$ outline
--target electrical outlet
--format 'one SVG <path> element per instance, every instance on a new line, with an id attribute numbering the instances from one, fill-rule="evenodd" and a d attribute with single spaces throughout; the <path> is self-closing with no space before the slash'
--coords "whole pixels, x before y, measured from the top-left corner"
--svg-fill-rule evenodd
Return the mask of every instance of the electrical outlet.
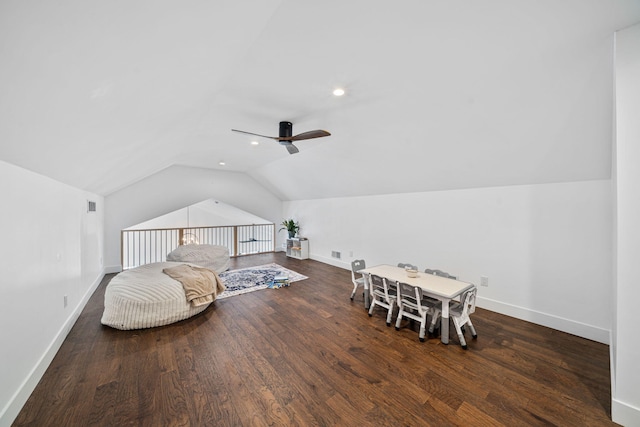
<path id="1" fill-rule="evenodd" d="M 481 280 L 480 285 L 484 287 L 488 287 L 489 285 L 488 281 L 488 277 L 484 276 L 481 276 Z"/>
<path id="2" fill-rule="evenodd" d="M 64 295 L 64 307 L 66 308 L 68 304 L 68 299 L 67 295 Z"/>

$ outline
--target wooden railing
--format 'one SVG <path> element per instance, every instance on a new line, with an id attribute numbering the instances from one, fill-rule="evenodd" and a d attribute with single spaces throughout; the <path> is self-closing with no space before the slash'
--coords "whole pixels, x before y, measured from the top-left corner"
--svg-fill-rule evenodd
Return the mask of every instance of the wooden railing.
<path id="1" fill-rule="evenodd" d="M 127 230 L 121 230 L 121 263 L 123 270 L 150 263 L 166 261 L 166 255 L 182 244 L 196 243 L 227 246 L 231 257 L 275 251 L 275 241 L 276 237 L 275 224 L 258 224 L 256 225 L 216 226 L 208 227 L 192 227 L 157 229 Z"/>

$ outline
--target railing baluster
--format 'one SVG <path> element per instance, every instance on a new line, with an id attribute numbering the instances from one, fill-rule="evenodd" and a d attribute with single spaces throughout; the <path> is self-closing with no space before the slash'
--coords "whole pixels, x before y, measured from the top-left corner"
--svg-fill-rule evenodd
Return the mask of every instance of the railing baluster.
<path id="1" fill-rule="evenodd" d="M 190 233 L 195 236 L 200 244 L 206 244 L 226 246 L 229 250 L 230 256 L 235 257 L 242 255 L 275 251 L 275 224 L 246 225 L 178 228 L 134 230 L 121 230 L 121 262 L 123 270 L 136 267 L 140 265 L 152 262 L 166 262 L 166 255 L 181 245 L 185 234 Z"/>

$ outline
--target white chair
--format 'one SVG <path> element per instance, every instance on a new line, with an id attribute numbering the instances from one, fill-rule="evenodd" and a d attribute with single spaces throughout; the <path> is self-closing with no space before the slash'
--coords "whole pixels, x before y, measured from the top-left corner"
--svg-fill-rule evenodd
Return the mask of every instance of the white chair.
<path id="1" fill-rule="evenodd" d="M 450 306 L 449 313 L 450 318 L 452 319 L 462 348 L 466 350 L 467 346 L 464 336 L 464 326 L 467 325 L 471 332 L 473 339 L 477 339 L 477 334 L 469 316 L 475 312 L 475 308 L 477 292 L 477 287 L 474 287 L 462 294 L 460 303 L 454 303 Z M 441 302 L 434 307 L 433 319 L 429 329 L 430 334 L 432 332 L 436 322 L 441 313 L 442 307 Z"/>
<path id="2" fill-rule="evenodd" d="M 424 343 L 426 333 L 427 315 L 434 312 L 434 306 L 438 303 L 434 300 L 423 297 L 422 289 L 419 287 L 400 282 L 397 283 L 398 293 L 398 301 L 399 311 L 395 326 L 396 330 L 399 330 L 403 317 L 418 321 L 420 321 L 419 340 Z"/>
<path id="3" fill-rule="evenodd" d="M 373 298 L 368 313 L 370 317 L 373 315 L 373 311 L 376 305 L 380 306 L 387 309 L 387 315 L 386 322 L 387 326 L 390 326 L 397 297 L 397 292 L 394 285 L 392 288 L 388 284 L 387 280 L 381 277 L 372 274 L 370 277 L 371 295 Z"/>
<path id="4" fill-rule="evenodd" d="M 351 262 L 351 274 L 352 280 L 354 287 L 350 299 L 353 300 L 358 287 L 358 286 L 362 286 L 364 289 L 365 279 L 364 275 L 356 279 L 356 274 L 362 269 L 366 268 L 366 264 L 364 260 L 355 260 Z"/>

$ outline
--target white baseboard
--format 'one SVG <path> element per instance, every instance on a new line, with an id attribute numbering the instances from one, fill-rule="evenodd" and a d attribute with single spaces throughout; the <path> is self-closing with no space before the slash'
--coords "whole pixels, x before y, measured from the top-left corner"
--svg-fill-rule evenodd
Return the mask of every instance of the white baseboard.
<path id="1" fill-rule="evenodd" d="M 319 256 L 312 254 L 310 254 L 310 259 L 311 259 L 327 264 L 337 267 L 349 270 L 351 269 L 351 267 L 350 263 L 348 263 L 342 260 L 338 259 Z"/>
<path id="2" fill-rule="evenodd" d="M 104 270 L 104 274 L 107 274 L 118 273 L 122 271 L 122 266 L 120 265 L 114 265 L 112 266 L 105 266 Z"/>
<path id="3" fill-rule="evenodd" d="M 15 419 L 51 363 L 91 297 L 101 282 L 105 274 L 104 270 L 88 289 L 78 304 L 61 327 L 50 344 L 19 388 L 5 406 L 0 413 L 0 427 L 9 427 Z"/>
<path id="4" fill-rule="evenodd" d="M 516 318 L 582 337 L 588 339 L 608 345 L 610 344 L 610 330 L 600 328 L 575 321 L 522 307 L 509 304 L 478 296 L 477 301 L 478 307 Z"/>
<path id="5" fill-rule="evenodd" d="M 640 409 L 632 406 L 613 398 L 612 401 L 612 421 L 619 424 L 623 426 L 640 426 Z"/>

